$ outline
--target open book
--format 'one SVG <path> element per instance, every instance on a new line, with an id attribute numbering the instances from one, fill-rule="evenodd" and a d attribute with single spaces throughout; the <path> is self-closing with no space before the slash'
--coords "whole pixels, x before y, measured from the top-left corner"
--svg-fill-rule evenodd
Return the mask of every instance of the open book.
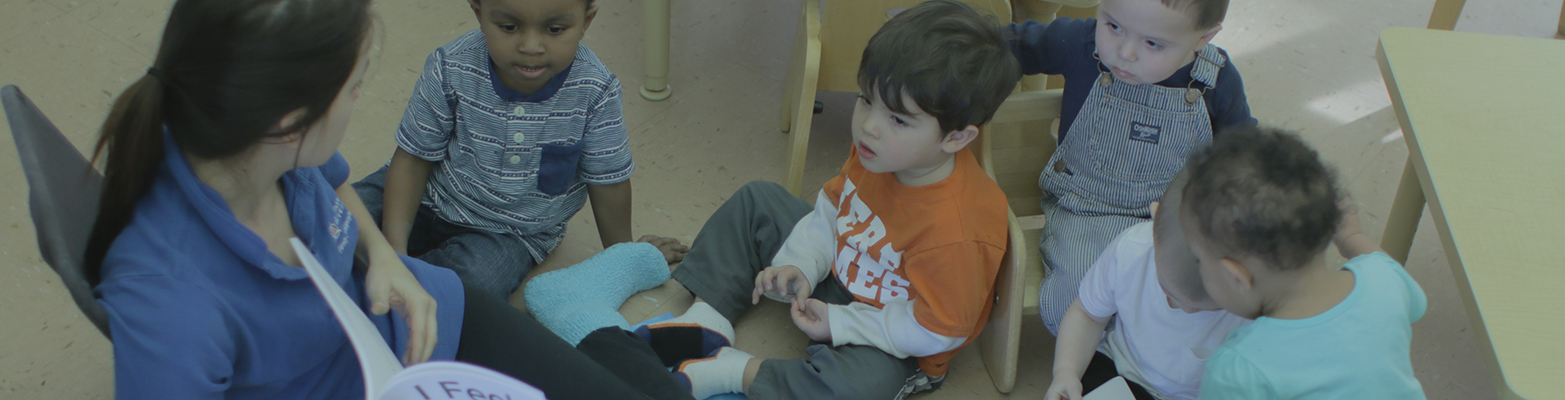
<path id="1" fill-rule="evenodd" d="M 423 400 L 452 399 L 517 400 L 545 400 L 543 393 L 527 384 L 502 374 L 474 365 L 457 362 L 430 361 L 405 369 L 365 313 L 328 274 L 303 242 L 293 237 L 291 243 L 303 266 L 341 324 L 348 336 L 362 367 L 368 400 Z"/>
<path id="2" fill-rule="evenodd" d="M 1082 400 L 1134 400 L 1135 398 L 1129 386 L 1126 382 L 1123 377 L 1116 377 L 1101 385 L 1091 392 L 1086 394 Z"/>

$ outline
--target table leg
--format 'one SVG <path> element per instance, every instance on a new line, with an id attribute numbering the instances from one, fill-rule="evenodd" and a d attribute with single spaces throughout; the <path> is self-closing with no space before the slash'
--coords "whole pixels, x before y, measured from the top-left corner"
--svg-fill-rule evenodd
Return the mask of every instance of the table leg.
<path id="1" fill-rule="evenodd" d="M 1436 0 L 1435 4 L 1432 10 L 1426 29 L 1453 30 L 1465 4 L 1466 0 Z"/>
<path id="2" fill-rule="evenodd" d="M 1410 156 L 1406 162 L 1390 212 L 1387 217 L 1387 223 L 1380 247 L 1396 261 L 1405 265 L 1416 230 L 1424 208 L 1426 199 L 1414 165 L 1415 160 Z"/>
<path id="3" fill-rule="evenodd" d="M 660 101 L 668 98 L 672 93 L 666 79 L 669 73 L 670 31 L 670 0 L 643 0 L 644 10 L 644 50 L 643 55 L 645 76 L 644 83 L 640 91 L 642 97 L 651 101 Z"/>

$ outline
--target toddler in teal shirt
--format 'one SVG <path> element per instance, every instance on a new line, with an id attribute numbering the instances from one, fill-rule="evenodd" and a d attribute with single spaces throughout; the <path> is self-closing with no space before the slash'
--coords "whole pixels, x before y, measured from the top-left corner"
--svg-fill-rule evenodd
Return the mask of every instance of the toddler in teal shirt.
<path id="1" fill-rule="evenodd" d="M 1422 317 L 1427 305 L 1423 291 L 1404 269 L 1361 233 L 1355 211 L 1339 204 L 1340 195 L 1331 172 L 1320 161 L 1318 155 L 1295 135 L 1275 129 L 1240 127 L 1219 135 L 1212 147 L 1195 155 L 1189 165 L 1190 179 L 1178 217 L 1200 265 L 1203 284 L 1216 302 L 1232 313 L 1256 322 L 1234 330 L 1207 361 L 1199 395 L 1201 399 L 1423 399 L 1424 393 L 1410 366 L 1410 324 Z M 1332 241 L 1349 261 L 1340 270 L 1325 264 L 1324 249 Z"/>

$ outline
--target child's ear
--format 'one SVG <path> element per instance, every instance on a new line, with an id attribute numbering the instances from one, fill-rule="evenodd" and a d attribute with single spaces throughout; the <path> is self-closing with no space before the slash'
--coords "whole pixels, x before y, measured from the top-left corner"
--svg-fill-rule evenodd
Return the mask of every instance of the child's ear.
<path id="1" fill-rule="evenodd" d="M 308 129 L 294 127 L 305 115 L 307 111 L 303 108 L 299 108 L 283 116 L 272 129 L 272 132 L 280 134 L 286 132 L 286 134 L 280 135 L 284 140 L 284 142 L 290 142 L 300 139 L 303 132 Z M 291 132 L 286 131 L 290 129 L 295 129 Z"/>
<path id="2" fill-rule="evenodd" d="M 1224 279 L 1237 293 L 1246 294 L 1254 287 L 1253 276 L 1250 272 L 1248 267 L 1239 261 L 1229 257 L 1224 257 L 1219 261 L 1222 269 L 1225 273 Z"/>
<path id="3" fill-rule="evenodd" d="M 1222 25 L 1220 24 L 1208 29 L 1200 38 L 1198 49 L 1205 46 L 1207 44 L 1213 39 L 1218 32 L 1222 30 Z"/>
<path id="4" fill-rule="evenodd" d="M 582 30 L 584 31 L 589 28 L 594 20 L 599 8 L 596 3 L 587 9 L 585 16 L 584 22 L 582 26 Z"/>
<path id="5" fill-rule="evenodd" d="M 470 7 L 474 13 L 476 18 L 481 18 L 481 7 L 480 0 L 468 0 Z"/>
<path id="6" fill-rule="evenodd" d="M 953 131 L 945 135 L 941 145 L 944 152 L 953 154 L 961 150 L 978 137 L 979 129 L 976 125 L 969 125 L 960 130 Z"/>

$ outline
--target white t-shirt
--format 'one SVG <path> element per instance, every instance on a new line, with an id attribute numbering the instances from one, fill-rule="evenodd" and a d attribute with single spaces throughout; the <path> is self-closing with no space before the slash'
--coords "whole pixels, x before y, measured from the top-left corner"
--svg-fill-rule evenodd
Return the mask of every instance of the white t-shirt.
<path id="1" fill-rule="evenodd" d="M 1192 314 L 1170 307 L 1156 276 L 1152 222 L 1144 222 L 1126 229 L 1110 243 L 1082 280 L 1079 291 L 1079 298 L 1085 311 L 1094 316 L 1114 316 L 1098 349 L 1113 359 L 1120 375 L 1145 387 L 1160 399 L 1196 399 L 1206 360 L 1223 342 L 1230 332 L 1250 321 L 1224 311 L 1205 311 Z"/>

